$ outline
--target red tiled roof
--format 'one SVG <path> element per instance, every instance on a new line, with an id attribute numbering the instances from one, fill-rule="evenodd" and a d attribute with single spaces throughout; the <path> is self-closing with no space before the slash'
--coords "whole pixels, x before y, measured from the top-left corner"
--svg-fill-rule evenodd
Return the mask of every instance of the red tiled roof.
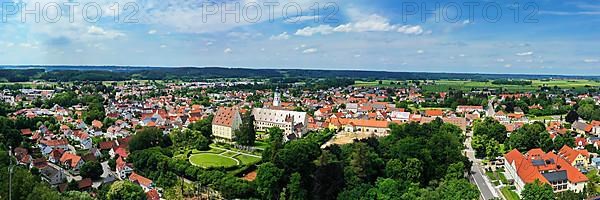
<path id="1" fill-rule="evenodd" d="M 146 199 L 149 200 L 160 200 L 160 196 L 157 190 L 155 189 L 153 189 L 149 191 L 146 194 Z"/>
<path id="2" fill-rule="evenodd" d="M 237 110 L 237 109 L 230 107 L 221 107 L 214 116 L 212 123 L 212 124 L 217 125 L 225 126 L 229 127 L 233 126 L 234 118 L 236 114 L 239 114 Z"/>
<path id="3" fill-rule="evenodd" d="M 60 159 L 60 162 L 63 163 L 64 163 L 68 161 L 70 162 L 70 166 L 74 168 L 74 166 L 75 168 L 80 161 L 81 159 L 81 157 L 76 155 L 69 152 L 65 152 Z"/>
<path id="4" fill-rule="evenodd" d="M 32 131 L 29 129 L 22 129 L 20 130 L 22 135 L 26 135 L 27 136 L 32 135 Z"/>
<path id="5" fill-rule="evenodd" d="M 429 110 L 426 110 L 425 113 L 426 116 L 441 116 L 443 115 L 443 111 L 439 109 L 433 109 Z"/>
<path id="6" fill-rule="evenodd" d="M 147 178 L 137 174 L 138 173 L 133 172 L 129 177 L 129 180 L 135 183 L 137 183 L 146 187 L 148 187 L 152 185 L 153 181 Z"/>
<path id="7" fill-rule="evenodd" d="M 566 171 L 568 180 L 573 183 L 583 182 L 588 181 L 587 177 L 581 173 L 578 169 L 570 165 L 566 160 L 551 152 L 545 153 L 540 149 L 533 149 L 529 151 L 526 156 L 521 154 L 518 150 L 514 149 L 504 155 L 504 156 L 508 163 L 514 164 L 518 176 L 526 183 L 532 183 L 537 179 L 544 183 L 549 183 L 547 179 L 541 173 L 545 171 Z M 534 166 L 532 162 L 534 160 L 543 160 L 544 164 L 542 165 Z M 551 160 L 555 162 L 546 162 Z"/>
<path id="8" fill-rule="evenodd" d="M 563 158 L 570 163 L 573 163 L 577 157 L 577 156 L 582 155 L 587 158 L 589 158 L 589 152 L 586 150 L 575 150 L 570 147 L 566 145 L 564 145 L 559 151 L 559 155 Z"/>

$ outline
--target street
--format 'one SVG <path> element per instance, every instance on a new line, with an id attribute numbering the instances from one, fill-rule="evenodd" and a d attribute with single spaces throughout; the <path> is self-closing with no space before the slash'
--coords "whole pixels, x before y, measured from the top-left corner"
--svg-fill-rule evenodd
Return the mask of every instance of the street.
<path id="1" fill-rule="evenodd" d="M 489 199 L 500 198 L 499 193 L 493 186 L 485 176 L 485 174 L 481 168 L 480 163 L 474 156 L 474 151 L 471 146 L 472 131 L 467 132 L 467 137 L 465 141 L 465 145 L 467 148 L 465 152 L 470 161 L 474 162 L 473 163 L 469 177 L 470 181 L 475 183 L 481 193 L 482 199 L 487 200 Z"/>

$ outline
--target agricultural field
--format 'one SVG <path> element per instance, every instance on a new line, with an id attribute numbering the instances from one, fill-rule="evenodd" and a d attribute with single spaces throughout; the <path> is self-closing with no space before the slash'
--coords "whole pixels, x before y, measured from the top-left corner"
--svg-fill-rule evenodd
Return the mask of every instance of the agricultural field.
<path id="1" fill-rule="evenodd" d="M 523 92 L 536 90 L 543 86 L 550 87 L 558 87 L 562 89 L 573 89 L 577 91 L 583 91 L 590 87 L 600 87 L 600 82 L 593 80 L 532 80 L 532 85 L 516 85 L 496 84 L 492 84 L 492 81 L 481 81 L 459 80 L 437 80 L 433 81 L 428 81 L 429 85 L 421 85 L 422 89 L 427 92 L 446 92 L 451 89 L 456 90 L 470 91 L 472 89 L 504 89 L 510 92 Z M 399 87 L 403 85 L 404 81 L 382 80 L 380 85 L 378 81 L 365 82 L 367 81 L 356 81 L 354 86 L 371 87 Z M 391 84 L 392 82 L 397 84 Z"/>

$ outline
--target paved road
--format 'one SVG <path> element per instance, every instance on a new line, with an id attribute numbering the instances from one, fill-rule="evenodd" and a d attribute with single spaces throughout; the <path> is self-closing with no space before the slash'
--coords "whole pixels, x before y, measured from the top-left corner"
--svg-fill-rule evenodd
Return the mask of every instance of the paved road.
<path id="1" fill-rule="evenodd" d="M 475 183 L 481 193 L 482 199 L 487 200 L 496 198 L 500 198 L 497 191 L 489 181 L 484 177 L 485 173 L 481 169 L 481 167 L 478 161 L 474 156 L 474 151 L 471 146 L 471 142 L 472 132 L 467 132 L 467 138 L 465 141 L 465 145 L 467 148 L 465 152 L 469 160 L 473 162 L 471 169 L 471 173 L 469 177 L 470 180 Z"/>
<path id="2" fill-rule="evenodd" d="M 495 108 L 493 107 L 493 103 L 491 102 L 494 102 L 496 98 L 494 97 L 492 97 L 488 102 L 487 108 L 488 106 L 486 113 L 487 117 L 493 117 L 495 114 Z"/>

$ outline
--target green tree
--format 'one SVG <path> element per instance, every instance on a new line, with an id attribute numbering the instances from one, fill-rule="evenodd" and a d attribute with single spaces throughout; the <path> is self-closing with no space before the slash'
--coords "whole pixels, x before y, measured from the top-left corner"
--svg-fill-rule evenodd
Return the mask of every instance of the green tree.
<path id="1" fill-rule="evenodd" d="M 300 200 L 307 199 L 307 193 L 305 189 L 302 186 L 300 173 L 296 172 L 291 175 L 290 180 L 287 186 L 286 187 L 288 195 L 287 194 L 287 199 L 290 200 Z"/>
<path id="2" fill-rule="evenodd" d="M 146 127 L 139 131 L 133 136 L 129 142 L 129 150 L 132 152 L 137 150 L 141 150 L 149 148 L 158 146 L 165 147 L 170 146 L 171 141 L 169 137 L 164 135 L 160 129 L 153 127 Z"/>
<path id="3" fill-rule="evenodd" d="M 83 164 L 80 169 L 80 173 L 82 177 L 86 178 L 90 178 L 94 180 L 98 180 L 101 176 L 103 172 L 103 169 L 100 163 L 96 161 L 90 161 Z"/>
<path id="4" fill-rule="evenodd" d="M 543 183 L 536 179 L 533 183 L 530 183 L 526 184 L 521 194 L 523 200 L 553 200 L 554 198 L 554 193 L 552 188 L 550 185 Z"/>
<path id="5" fill-rule="evenodd" d="M 274 160 L 277 153 L 282 147 L 283 149 L 283 130 L 277 127 L 272 127 L 267 130 L 267 132 L 269 135 L 269 140 L 268 138 L 269 146 L 263 151 L 262 155 L 263 161 L 269 161 Z"/>
<path id="6" fill-rule="evenodd" d="M 119 181 L 117 182 L 116 182 L 111 185 L 109 190 L 106 195 L 106 199 L 109 200 L 145 200 L 146 198 L 145 194 L 142 188 L 139 186 L 129 181 Z"/>
<path id="7" fill-rule="evenodd" d="M 236 140 L 237 143 L 242 145 L 253 146 L 255 142 L 256 136 L 256 132 L 254 126 L 254 120 L 255 122 L 254 116 L 250 113 L 252 112 L 247 112 L 243 115 L 242 119 L 242 123 L 240 127 L 240 129 L 235 132 Z"/>
<path id="8" fill-rule="evenodd" d="M 474 136 L 481 135 L 486 135 L 494 139 L 500 143 L 504 143 L 507 137 L 506 136 L 507 131 L 505 126 L 501 124 L 496 120 L 492 118 L 488 117 L 489 118 L 486 118 L 482 121 L 475 123 L 475 124 L 473 128 L 473 132 Z"/>
<path id="9" fill-rule="evenodd" d="M 579 115 L 578 114 L 575 110 L 572 110 L 568 112 L 565 118 L 565 120 L 569 123 L 573 123 L 579 119 Z"/>
<path id="10" fill-rule="evenodd" d="M 279 168 L 274 164 L 270 162 L 267 162 L 260 165 L 258 169 L 256 181 L 257 190 L 260 195 L 265 199 L 276 199 L 279 194 L 281 190 L 281 179 L 283 175 L 283 170 Z"/>

